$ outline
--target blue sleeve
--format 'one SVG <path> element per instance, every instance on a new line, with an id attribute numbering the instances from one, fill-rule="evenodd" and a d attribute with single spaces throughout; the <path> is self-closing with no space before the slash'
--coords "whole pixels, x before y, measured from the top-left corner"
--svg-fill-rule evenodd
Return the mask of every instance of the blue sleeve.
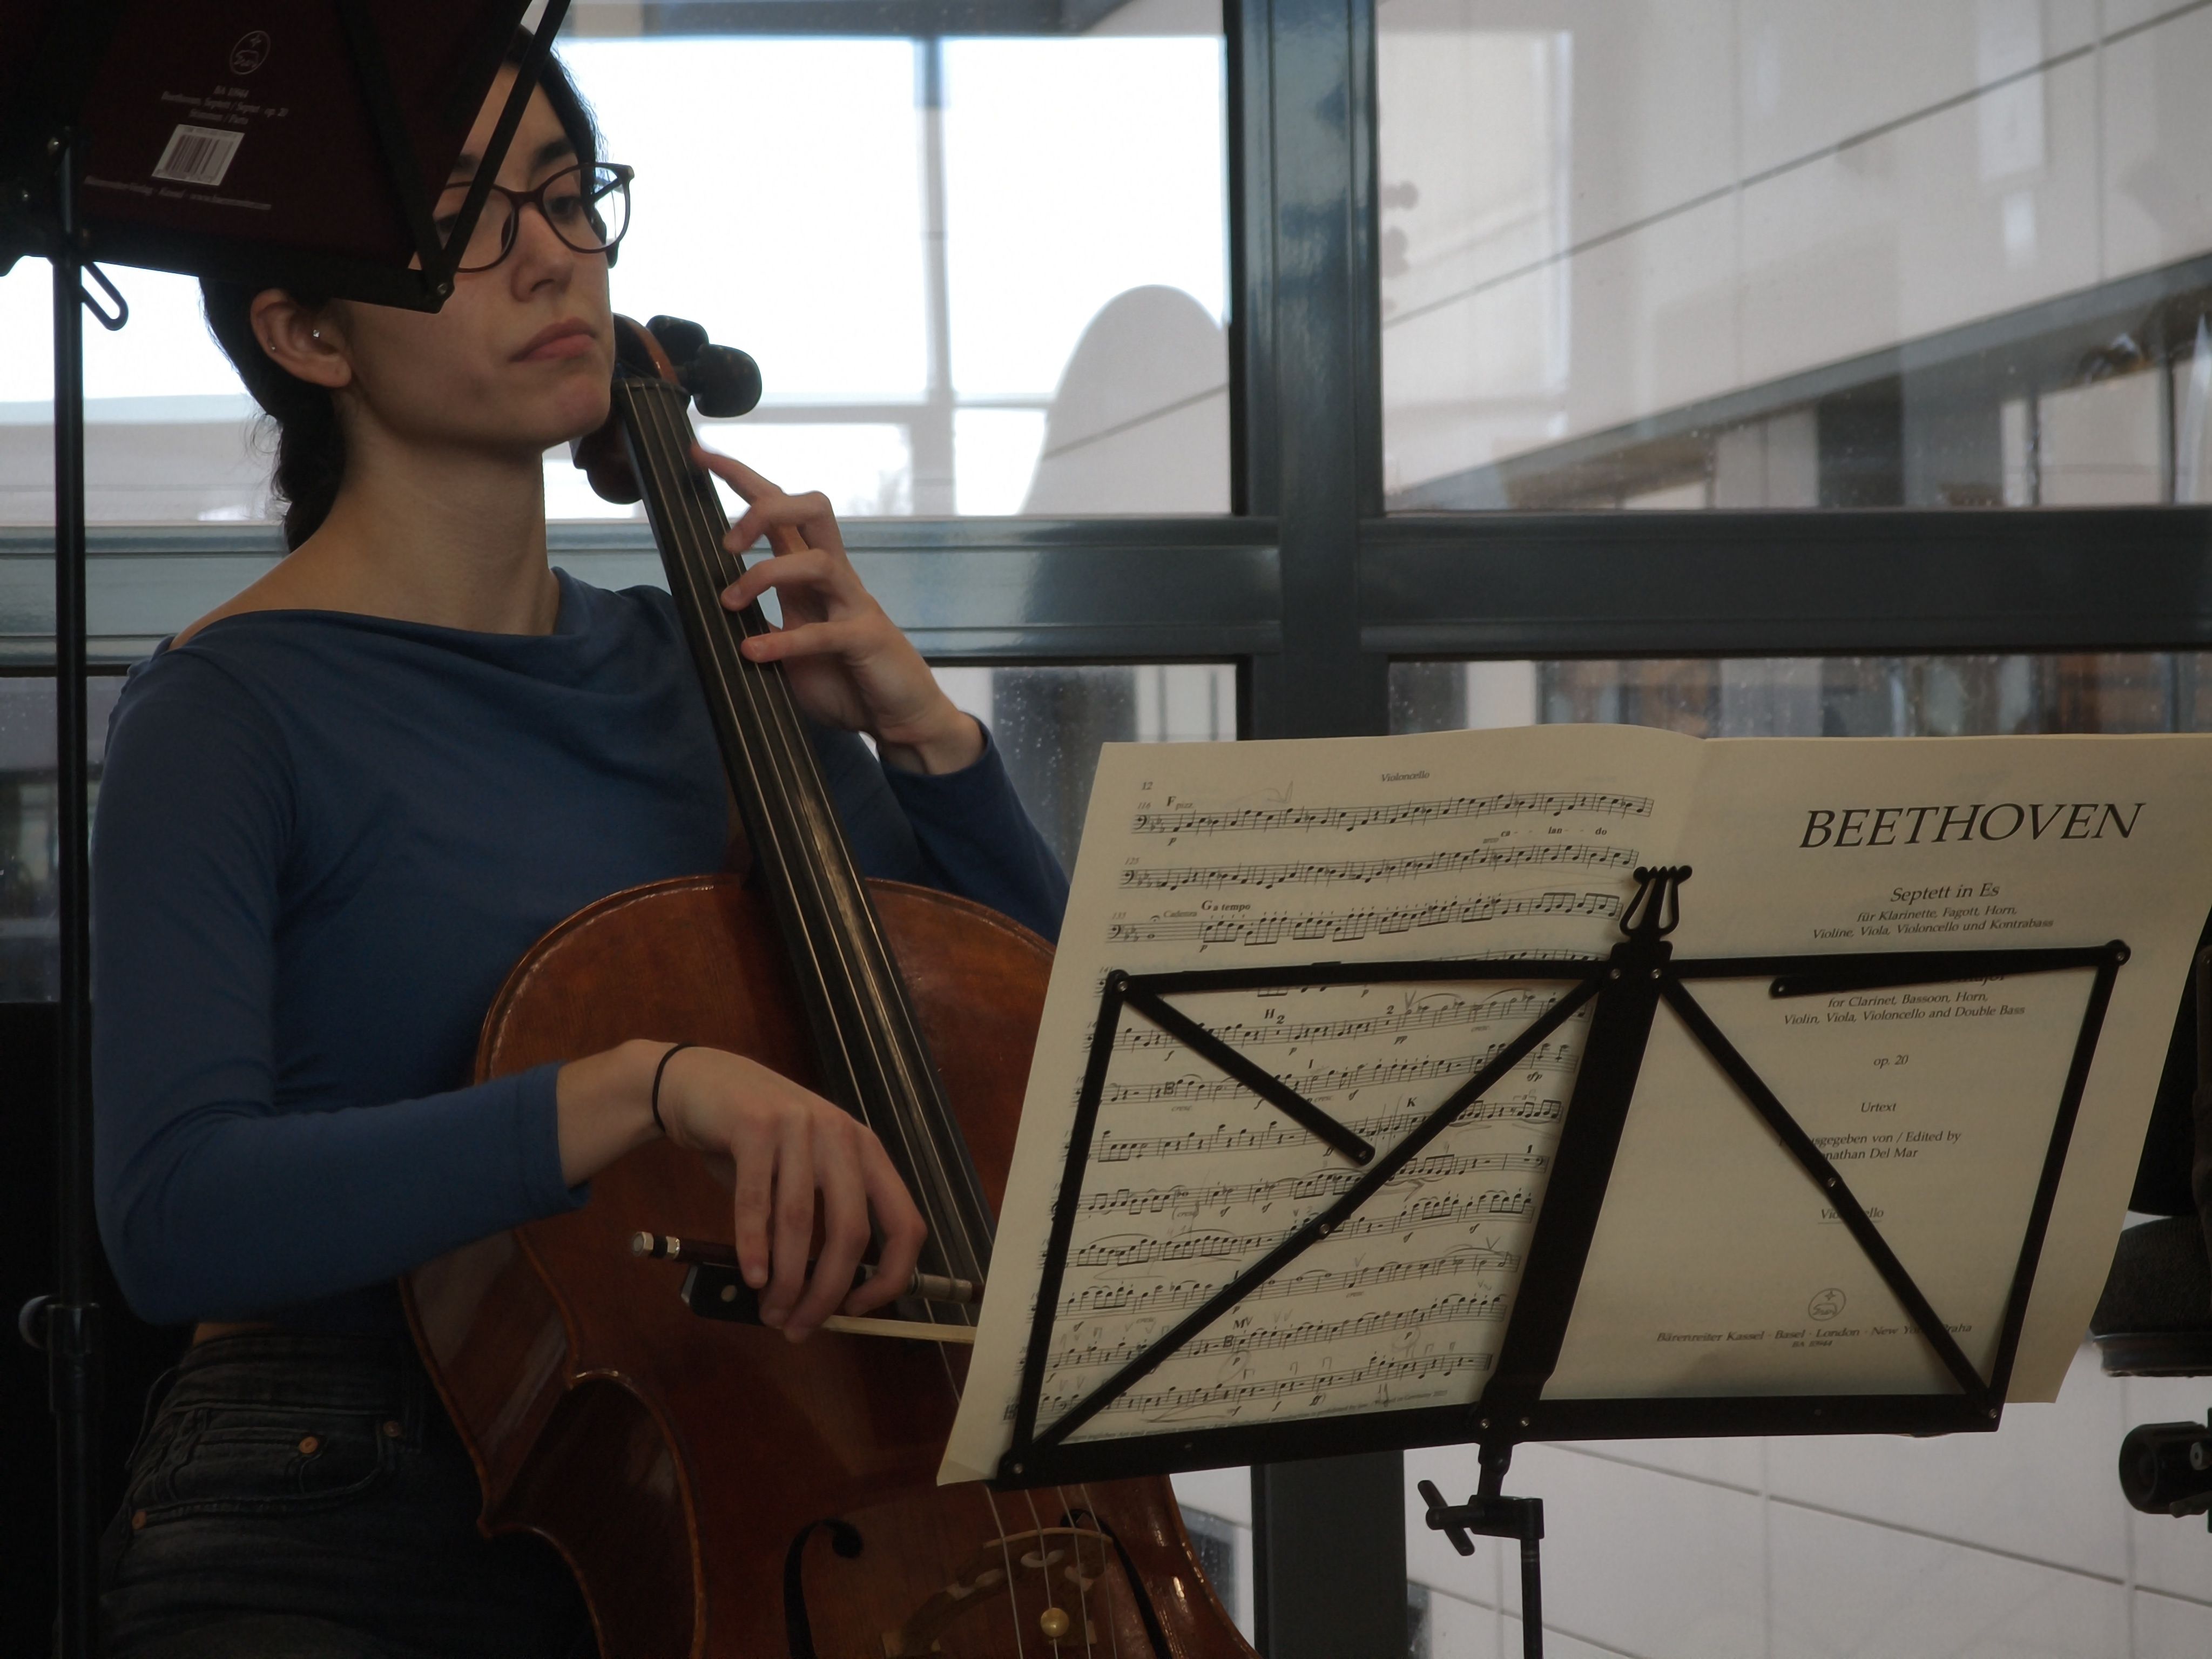
<path id="1" fill-rule="evenodd" d="M 1068 894 L 1067 876 L 1020 803 L 987 727 L 983 754 L 959 772 L 929 776 L 882 766 L 855 735 L 816 727 L 816 750 L 864 874 L 934 887 L 985 904 L 1051 940 L 1056 939 Z"/>
<path id="2" fill-rule="evenodd" d="M 250 695 L 217 667 L 187 653 L 157 660 L 125 695 L 112 725 L 93 843 L 96 1196 L 101 1237 L 130 1304 L 154 1323 L 256 1316 L 389 1279 L 462 1243 L 582 1202 L 561 1180 L 552 1066 L 447 1093 L 392 1103 L 279 1103 L 270 1027 L 281 878 L 296 811 L 282 735 Z"/>

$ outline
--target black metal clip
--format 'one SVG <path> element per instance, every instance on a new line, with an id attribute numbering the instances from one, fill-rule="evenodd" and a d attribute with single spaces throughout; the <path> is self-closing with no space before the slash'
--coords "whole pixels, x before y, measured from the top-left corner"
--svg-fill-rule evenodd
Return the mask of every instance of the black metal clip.
<path id="1" fill-rule="evenodd" d="M 1475 1549 L 1472 1534 L 1519 1540 L 1522 1594 L 1522 1649 L 1524 1659 L 1541 1659 L 1543 1625 L 1540 1583 L 1540 1540 L 1545 1536 L 1541 1499 L 1504 1497 L 1498 1492 L 1512 1448 L 1485 1444 L 1482 1449 L 1483 1490 L 1462 1504 L 1447 1505 L 1434 1483 L 1423 1479 L 1416 1486 L 1426 1506 L 1425 1524 L 1444 1534 L 1460 1556 L 1471 1556 Z"/>
<path id="2" fill-rule="evenodd" d="M 90 277 L 112 301 L 112 310 L 104 307 L 91 292 L 80 287 L 80 299 L 85 309 L 108 331 L 118 331 L 129 321 L 130 311 L 127 301 L 109 277 L 96 264 L 87 260 L 82 266 L 82 274 Z"/>
<path id="3" fill-rule="evenodd" d="M 1691 866 L 1638 867 L 1632 873 L 1641 885 L 1620 917 L 1619 927 L 1625 938 L 1643 940 L 1656 940 L 1672 933 L 1680 922 L 1680 888 L 1693 873 Z"/>
<path id="4" fill-rule="evenodd" d="M 1471 1556 L 1475 1547 L 1470 1534 L 1536 1541 L 1543 1537 L 1541 1499 L 1473 1496 L 1463 1504 L 1446 1505 L 1433 1483 L 1423 1480 L 1417 1486 L 1427 1504 L 1426 1522 L 1431 1528 L 1443 1532 L 1461 1556 Z"/>

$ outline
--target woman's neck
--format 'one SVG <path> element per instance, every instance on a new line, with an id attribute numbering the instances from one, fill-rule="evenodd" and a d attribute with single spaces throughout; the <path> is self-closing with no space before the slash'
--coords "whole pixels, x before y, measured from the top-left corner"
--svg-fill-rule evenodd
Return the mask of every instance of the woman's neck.
<path id="1" fill-rule="evenodd" d="M 387 442 L 361 444 L 349 453 L 345 483 L 323 526 L 288 561 L 301 580 L 328 592 L 333 608 L 479 632 L 538 635 L 552 631 L 559 595 L 547 563 L 542 465 L 538 455 L 399 447 Z"/>
<path id="2" fill-rule="evenodd" d="M 173 642 L 182 645 L 210 623 L 241 613 L 282 610 L 333 611 L 485 633 L 544 635 L 556 626 L 560 591 L 547 563 L 541 458 L 526 445 L 505 451 L 402 445 L 382 433 L 349 435 L 343 486 L 325 522 L 298 549 L 238 595 L 178 633 Z"/>

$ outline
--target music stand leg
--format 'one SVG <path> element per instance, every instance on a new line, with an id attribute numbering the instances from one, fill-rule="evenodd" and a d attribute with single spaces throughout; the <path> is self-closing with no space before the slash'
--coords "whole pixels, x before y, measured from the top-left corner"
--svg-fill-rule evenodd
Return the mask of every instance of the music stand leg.
<path id="1" fill-rule="evenodd" d="M 1544 1532 L 1542 1500 L 1503 1497 L 1500 1489 L 1511 1452 L 1510 1445 L 1482 1446 L 1480 1490 L 1464 1504 L 1447 1506 L 1434 1483 L 1424 1480 L 1417 1486 L 1426 1504 L 1426 1525 L 1443 1533 L 1461 1556 L 1472 1556 L 1474 1547 L 1472 1534 L 1519 1540 L 1523 1659 L 1543 1659 L 1543 1614 L 1540 1581 L 1540 1543 Z"/>
<path id="2" fill-rule="evenodd" d="M 1523 1534 L 1520 1546 L 1524 1659 L 1543 1659 L 1543 1619 L 1540 1583 L 1540 1500 L 1508 1500 L 1526 1502 L 1540 1511 L 1534 1534 Z"/>
<path id="3" fill-rule="evenodd" d="M 59 1038 L 57 1049 L 57 1294 L 23 1324 L 24 1334 L 46 1348 L 56 1435 L 58 1579 L 55 1651 L 60 1659 L 88 1659 L 97 1651 L 99 1449 L 101 1369 L 100 1310 L 93 1301 L 92 1135 L 89 1070 L 90 997 L 85 583 L 86 549 L 82 325 L 85 262 L 78 239 L 76 192 L 82 154 L 76 134 L 64 131 L 52 144 L 58 215 L 51 253 L 54 337 L 55 617 Z"/>

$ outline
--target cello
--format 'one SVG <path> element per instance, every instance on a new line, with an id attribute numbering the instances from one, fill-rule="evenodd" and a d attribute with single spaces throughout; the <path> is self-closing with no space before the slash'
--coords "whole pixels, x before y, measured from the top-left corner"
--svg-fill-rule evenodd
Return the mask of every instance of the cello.
<path id="1" fill-rule="evenodd" d="M 1256 1659 L 1204 1577 L 1164 1476 L 1018 1492 L 933 1484 L 973 1340 L 973 1306 L 908 1297 L 893 1336 L 826 1328 L 800 1346 L 716 1306 L 714 1269 L 650 1260 L 727 1231 L 728 1196 L 700 1158 L 657 1140 L 601 1172 L 587 1206 L 477 1242 L 414 1271 L 402 1288 L 416 1344 L 479 1474 L 485 1532 L 535 1531 L 559 1550 L 582 1587 L 605 1659 Z M 678 877 L 608 896 L 559 924 L 514 967 L 484 1019 L 477 1080 L 592 1053 L 641 1033 L 744 1054 L 854 1111 L 876 1131 L 929 1224 L 924 1273 L 982 1284 L 1048 977 L 1050 947 L 1017 924 L 963 898 L 860 876 L 780 665 L 744 659 L 738 640 L 769 626 L 755 605 L 732 617 L 718 596 L 741 572 L 712 483 L 690 461 L 690 393 L 708 413 L 744 413 L 758 398 L 757 370 L 688 322 L 618 319 L 613 414 L 578 453 L 602 495 L 645 501 L 753 855 L 753 875 Z M 750 1299 L 726 1271 L 720 1301 Z"/>

